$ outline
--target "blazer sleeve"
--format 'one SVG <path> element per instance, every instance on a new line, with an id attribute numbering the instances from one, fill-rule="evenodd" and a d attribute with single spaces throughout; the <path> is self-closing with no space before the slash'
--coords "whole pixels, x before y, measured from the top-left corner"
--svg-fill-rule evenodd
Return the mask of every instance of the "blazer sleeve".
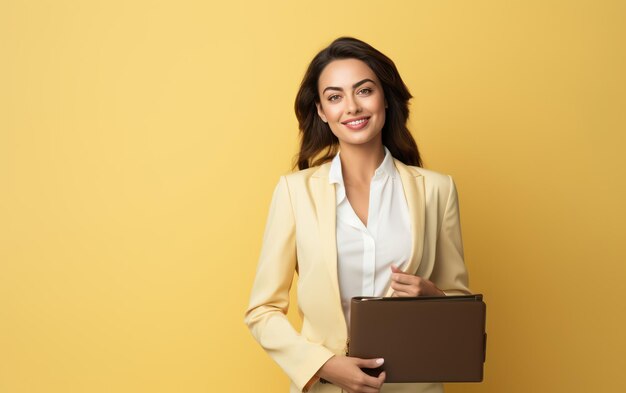
<path id="1" fill-rule="evenodd" d="M 452 177 L 448 176 L 449 184 L 448 196 L 437 239 L 436 254 L 434 268 L 431 279 L 446 295 L 457 295 L 472 294 L 469 289 L 468 274 L 464 260 L 464 253 L 461 233 L 460 218 L 458 196 L 455 184 Z"/>
<path id="2" fill-rule="evenodd" d="M 254 337 L 273 360 L 278 364 L 301 391 L 306 391 L 307 383 L 312 380 L 319 369 L 334 353 L 320 344 L 311 342 L 296 331 L 286 317 L 289 305 L 289 291 L 297 265 L 296 254 L 296 224 L 286 177 L 282 175 L 274 191 L 264 232 L 262 247 L 248 307 L 245 313 L 244 321 Z"/>

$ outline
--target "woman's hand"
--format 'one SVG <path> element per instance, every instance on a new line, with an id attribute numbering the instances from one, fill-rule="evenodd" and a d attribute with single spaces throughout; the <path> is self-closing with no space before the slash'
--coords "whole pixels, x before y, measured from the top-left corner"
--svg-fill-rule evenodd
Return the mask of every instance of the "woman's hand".
<path id="1" fill-rule="evenodd" d="M 383 359 L 362 359 L 354 357 L 340 356 L 333 356 L 322 366 L 318 372 L 318 376 L 340 387 L 350 393 L 379 393 L 385 379 L 386 375 L 384 371 L 380 373 L 378 377 L 372 377 L 363 372 L 360 368 L 376 368 L 382 365 L 384 361 Z"/>
<path id="2" fill-rule="evenodd" d="M 428 296 L 445 296 L 444 292 L 435 286 L 433 282 L 415 275 L 405 273 L 394 265 L 391 265 L 392 274 L 391 277 L 392 281 L 391 286 L 394 290 L 392 297 L 405 297 Z"/>

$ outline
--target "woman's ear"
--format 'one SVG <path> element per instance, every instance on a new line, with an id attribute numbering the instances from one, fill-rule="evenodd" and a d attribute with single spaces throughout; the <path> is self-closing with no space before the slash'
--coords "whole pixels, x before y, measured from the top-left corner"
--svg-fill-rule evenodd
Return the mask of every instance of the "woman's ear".
<path id="1" fill-rule="evenodd" d="M 323 110 L 321 106 L 321 103 L 317 102 L 316 101 L 317 112 L 321 119 L 326 123 L 329 122 L 324 114 Z"/>

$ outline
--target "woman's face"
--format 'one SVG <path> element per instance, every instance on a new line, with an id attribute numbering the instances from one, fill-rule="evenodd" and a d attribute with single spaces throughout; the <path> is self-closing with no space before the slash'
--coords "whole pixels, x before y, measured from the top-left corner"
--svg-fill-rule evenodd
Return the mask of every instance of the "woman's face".
<path id="1" fill-rule="evenodd" d="M 385 113 L 386 103 L 382 86 L 378 78 L 369 66 L 361 60 L 355 59 L 332 60 L 323 70 L 318 81 L 318 92 L 321 102 L 316 104 L 318 113 L 322 120 L 328 123 L 332 132 L 339 140 L 341 145 L 361 145 L 371 143 L 381 143 L 381 131 L 385 121 Z"/>

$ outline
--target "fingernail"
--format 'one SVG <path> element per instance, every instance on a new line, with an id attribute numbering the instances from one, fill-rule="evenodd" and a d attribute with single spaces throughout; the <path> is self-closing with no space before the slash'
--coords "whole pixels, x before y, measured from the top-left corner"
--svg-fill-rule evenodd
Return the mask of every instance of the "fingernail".
<path id="1" fill-rule="evenodd" d="M 378 358 L 380 359 L 376 359 L 376 363 L 379 365 L 382 365 L 384 363 L 384 359 L 382 358 Z"/>

